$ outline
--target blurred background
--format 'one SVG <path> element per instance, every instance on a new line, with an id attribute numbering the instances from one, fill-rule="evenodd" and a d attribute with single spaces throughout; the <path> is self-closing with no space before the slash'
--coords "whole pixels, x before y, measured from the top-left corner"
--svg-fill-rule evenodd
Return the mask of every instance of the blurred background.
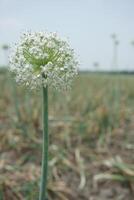
<path id="1" fill-rule="evenodd" d="M 31 200 L 38 199 L 38 191 L 40 174 L 42 135 L 42 130 L 40 112 L 41 114 L 41 91 L 30 91 L 17 85 L 12 74 L 8 70 L 10 50 L 11 46 L 18 41 L 21 33 L 27 30 L 36 31 L 57 31 L 62 37 L 68 37 L 80 60 L 79 75 L 73 84 L 71 91 L 60 93 L 51 89 L 49 91 L 49 127 L 50 137 L 49 160 L 49 177 L 48 192 L 49 200 L 134 200 L 134 98 L 134 28 L 133 24 L 134 14 L 134 4 L 133 0 L 113 0 L 109 1 L 105 0 L 77 0 L 37 0 L 22 1 L 12 0 L 0 0 L 0 111 L 0 200 Z"/>

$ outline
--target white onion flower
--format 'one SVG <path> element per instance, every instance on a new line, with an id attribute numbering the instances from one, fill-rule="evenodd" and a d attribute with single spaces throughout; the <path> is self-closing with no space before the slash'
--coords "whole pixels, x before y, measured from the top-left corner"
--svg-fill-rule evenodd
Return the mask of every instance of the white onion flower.
<path id="1" fill-rule="evenodd" d="M 56 33 L 40 32 L 36 32 L 32 33 L 28 32 L 23 34 L 21 38 L 19 43 L 15 45 L 15 47 L 12 51 L 10 58 L 10 70 L 15 73 L 16 81 L 23 84 L 32 89 L 37 88 L 37 89 L 43 87 L 50 86 L 54 87 L 58 89 L 65 88 L 69 88 L 73 79 L 77 74 L 77 70 L 78 62 L 75 56 L 73 49 L 71 49 L 67 41 L 61 38 Z"/>

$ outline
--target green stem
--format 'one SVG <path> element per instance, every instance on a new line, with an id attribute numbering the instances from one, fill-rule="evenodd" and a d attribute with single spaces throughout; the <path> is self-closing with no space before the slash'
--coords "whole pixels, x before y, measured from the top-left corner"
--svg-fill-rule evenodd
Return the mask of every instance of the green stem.
<path id="1" fill-rule="evenodd" d="M 41 184 L 40 189 L 39 200 L 47 200 L 46 190 L 47 186 L 47 182 L 48 166 L 48 148 L 49 144 L 48 131 L 48 89 L 47 87 L 43 87 L 43 142 L 42 159 L 42 163 L 41 180 Z"/>

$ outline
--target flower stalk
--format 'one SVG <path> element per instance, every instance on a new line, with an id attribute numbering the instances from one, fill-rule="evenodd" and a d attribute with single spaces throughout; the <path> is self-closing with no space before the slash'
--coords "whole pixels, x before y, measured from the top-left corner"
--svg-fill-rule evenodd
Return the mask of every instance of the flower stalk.
<path id="1" fill-rule="evenodd" d="M 47 184 L 48 168 L 48 148 L 49 144 L 48 127 L 48 89 L 47 85 L 45 88 L 43 85 L 43 113 L 42 111 L 43 117 L 43 140 L 42 157 L 42 161 L 41 178 L 41 182 L 40 189 L 39 200 L 47 200 Z"/>

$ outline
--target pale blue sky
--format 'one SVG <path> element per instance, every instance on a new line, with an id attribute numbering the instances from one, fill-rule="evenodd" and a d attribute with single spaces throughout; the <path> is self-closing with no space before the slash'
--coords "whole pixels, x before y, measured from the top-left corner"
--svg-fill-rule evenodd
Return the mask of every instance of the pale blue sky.
<path id="1" fill-rule="evenodd" d="M 81 63 L 81 68 L 92 69 L 93 62 L 98 61 L 102 69 L 110 69 L 112 61 L 112 41 L 110 37 L 111 33 L 116 33 L 120 41 L 119 50 L 119 59 L 118 57 L 119 68 L 128 68 L 126 69 L 134 68 L 134 47 L 130 46 L 130 41 L 134 39 L 134 0 L 0 0 L 0 45 L 7 43 L 11 44 L 17 41 L 21 32 L 28 29 L 33 30 L 43 30 L 58 31 L 61 36 L 66 36 L 70 38 L 70 41 L 73 47 L 79 56 Z M 0 64 L 4 63 L 4 57 L 2 51 L 0 51 Z"/>

